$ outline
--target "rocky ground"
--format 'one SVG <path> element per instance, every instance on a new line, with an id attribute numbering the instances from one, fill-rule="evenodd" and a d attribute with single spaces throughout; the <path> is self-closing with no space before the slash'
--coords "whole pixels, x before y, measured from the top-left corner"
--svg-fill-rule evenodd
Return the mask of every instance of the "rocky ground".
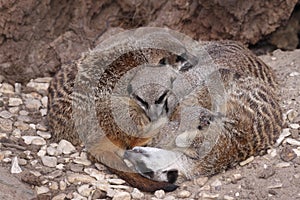
<path id="1" fill-rule="evenodd" d="M 33 80 L 26 85 L 17 84 L 13 85 L 4 82 L 0 79 L 0 199 L 53 199 L 57 200 L 64 199 L 111 199 L 115 200 L 146 199 L 223 199 L 227 200 L 240 199 L 300 199 L 300 114 L 300 67 L 300 49 L 289 52 L 284 52 L 277 50 L 270 55 L 260 57 L 275 70 L 281 85 L 281 103 L 287 120 L 287 124 L 278 141 L 279 145 L 269 150 L 268 154 L 260 157 L 250 158 L 236 167 L 211 178 L 203 177 L 181 184 L 179 190 L 169 193 L 157 190 L 154 194 L 144 193 L 125 184 L 125 182 L 109 172 L 106 168 L 99 164 L 89 162 L 84 147 L 75 147 L 67 141 L 56 143 L 51 143 L 51 134 L 48 130 L 46 121 L 47 109 L 47 89 L 51 78 L 40 78 Z"/>

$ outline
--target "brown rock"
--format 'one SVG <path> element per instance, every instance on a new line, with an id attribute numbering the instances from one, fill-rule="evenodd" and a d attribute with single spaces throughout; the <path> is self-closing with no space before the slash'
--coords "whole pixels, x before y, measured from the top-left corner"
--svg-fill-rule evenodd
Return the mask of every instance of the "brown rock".
<path id="1" fill-rule="evenodd" d="M 281 150 L 280 154 L 280 158 L 284 161 L 287 162 L 292 160 L 296 158 L 297 156 L 295 152 L 294 152 L 290 146 L 286 146 Z"/>

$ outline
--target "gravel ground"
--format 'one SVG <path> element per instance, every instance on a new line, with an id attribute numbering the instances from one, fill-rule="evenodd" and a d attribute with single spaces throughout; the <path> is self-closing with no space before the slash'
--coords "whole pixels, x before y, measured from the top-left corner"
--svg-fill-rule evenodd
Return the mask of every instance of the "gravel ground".
<path id="1" fill-rule="evenodd" d="M 260 57 L 275 70 L 281 85 L 280 93 L 282 101 L 281 102 L 287 122 L 276 147 L 270 149 L 266 155 L 249 159 L 234 168 L 210 178 L 202 177 L 192 181 L 184 182 L 175 192 L 167 193 L 158 190 L 154 194 L 144 193 L 129 186 L 115 175 L 110 173 L 106 168 L 99 164 L 89 162 L 84 147 L 75 147 L 67 141 L 63 140 L 58 143 L 51 143 L 51 134 L 48 130 L 46 121 L 47 109 L 47 89 L 51 78 L 46 77 L 33 80 L 26 85 L 15 84 L 15 86 L 2 82 L 0 86 L 0 199 L 53 199 L 57 200 L 64 199 L 111 199 L 115 200 L 146 199 L 223 199 L 227 200 L 236 199 L 300 199 L 300 114 L 300 67 L 300 49 L 289 52 L 284 52 L 277 50 L 270 55 Z"/>

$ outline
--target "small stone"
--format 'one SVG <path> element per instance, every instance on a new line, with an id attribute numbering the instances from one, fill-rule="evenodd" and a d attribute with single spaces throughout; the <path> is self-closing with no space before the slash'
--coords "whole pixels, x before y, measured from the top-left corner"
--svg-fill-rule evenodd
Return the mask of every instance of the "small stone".
<path id="1" fill-rule="evenodd" d="M 241 167 L 242 166 L 247 165 L 248 164 L 254 160 L 254 157 L 252 156 L 247 159 L 239 163 Z"/>
<path id="2" fill-rule="evenodd" d="M 64 164 L 61 163 L 57 165 L 56 168 L 62 170 L 64 169 Z"/>
<path id="3" fill-rule="evenodd" d="M 12 117 L 13 115 L 9 112 L 5 110 L 0 112 L 0 117 L 6 119 L 8 119 Z"/>
<path id="4" fill-rule="evenodd" d="M 105 192 L 107 192 L 107 196 L 112 198 L 117 192 L 117 191 L 110 188 Z"/>
<path id="5" fill-rule="evenodd" d="M 121 179 L 108 179 L 108 181 L 110 184 L 121 185 L 125 183 L 125 181 Z"/>
<path id="6" fill-rule="evenodd" d="M 288 128 L 286 128 L 282 130 L 282 132 L 276 141 L 276 145 L 279 146 L 285 138 L 289 136 L 290 134 L 291 136 L 291 134 L 289 130 L 291 129 Z"/>
<path id="7" fill-rule="evenodd" d="M 290 138 L 287 138 L 286 141 L 287 143 L 292 145 L 299 146 L 300 146 L 300 141 Z"/>
<path id="8" fill-rule="evenodd" d="M 296 129 L 298 130 L 292 129 L 290 130 L 291 134 L 291 137 L 294 139 L 300 139 L 300 134 L 299 136 L 300 130 Z"/>
<path id="9" fill-rule="evenodd" d="M 21 173 L 22 171 L 22 169 L 20 167 L 18 162 L 18 158 L 16 157 L 15 156 L 12 160 L 12 164 L 11 171 L 12 174 Z"/>
<path id="10" fill-rule="evenodd" d="M 58 183 L 54 181 L 53 181 L 49 183 L 49 188 L 52 190 L 58 190 L 59 188 Z"/>
<path id="11" fill-rule="evenodd" d="M 21 83 L 15 83 L 15 92 L 16 94 L 20 94 L 21 92 L 21 87 L 22 87 Z"/>
<path id="12" fill-rule="evenodd" d="M 85 183 L 90 183 L 94 181 L 95 181 L 95 179 L 87 175 L 76 173 L 72 173 L 74 174 L 70 174 L 67 176 L 67 180 L 71 183 L 80 183 L 78 182 Z"/>
<path id="13" fill-rule="evenodd" d="M 288 125 L 293 129 L 299 129 L 300 127 L 300 125 L 295 123 L 291 124 Z"/>
<path id="14" fill-rule="evenodd" d="M 281 150 L 280 157 L 281 159 L 286 162 L 290 161 L 296 158 L 297 156 L 295 152 L 293 151 L 291 147 L 287 146 L 286 146 Z"/>
<path id="15" fill-rule="evenodd" d="M 36 145 L 45 145 L 46 143 L 46 142 L 42 137 L 38 136 L 22 136 L 22 138 L 27 145 L 33 144 Z"/>
<path id="16" fill-rule="evenodd" d="M 65 140 L 61 140 L 58 145 L 57 148 L 57 150 L 63 153 L 63 154 L 67 154 L 67 155 L 71 153 L 76 152 L 76 148 L 68 141 Z"/>
<path id="17" fill-rule="evenodd" d="M 0 93 L 9 94 L 14 94 L 14 87 L 11 85 L 7 83 L 2 83 L 0 86 Z"/>
<path id="18" fill-rule="evenodd" d="M 177 195 L 177 197 L 182 198 L 189 198 L 191 196 L 191 192 L 190 192 L 186 190 L 182 190 L 184 191 L 180 191 Z"/>
<path id="19" fill-rule="evenodd" d="M 39 157 L 42 157 L 46 155 L 46 150 L 44 149 L 40 149 L 37 154 Z"/>
<path id="20" fill-rule="evenodd" d="M 30 127 L 28 124 L 27 124 L 21 121 L 18 121 L 14 123 L 14 126 L 21 130 L 21 131 L 25 131 L 31 128 Z"/>
<path id="21" fill-rule="evenodd" d="M 21 115 L 17 117 L 17 120 L 23 122 L 31 122 L 32 121 L 31 117 L 25 115 Z"/>
<path id="22" fill-rule="evenodd" d="M 12 121 L 8 119 L 6 119 L 0 118 L 0 131 L 9 132 L 11 132 L 13 128 L 12 127 Z"/>
<path id="23" fill-rule="evenodd" d="M 284 162 L 276 164 L 276 167 L 279 168 L 285 168 L 290 166 L 290 163 L 286 162 Z"/>
<path id="24" fill-rule="evenodd" d="M 82 172 L 83 170 L 83 166 L 79 164 L 71 164 L 70 166 L 70 170 L 74 172 Z"/>
<path id="25" fill-rule="evenodd" d="M 110 189 L 111 191 L 110 185 L 102 180 L 103 181 L 97 181 L 92 183 L 96 188 L 107 193 Z"/>
<path id="26" fill-rule="evenodd" d="M 165 197 L 164 200 L 175 200 L 177 199 L 173 196 L 169 195 Z"/>
<path id="27" fill-rule="evenodd" d="M 296 157 L 300 157 L 300 149 L 293 149 L 294 153 L 298 156 Z"/>
<path id="28" fill-rule="evenodd" d="M 228 196 L 229 195 L 224 195 L 223 199 L 226 200 L 234 200 L 234 197 Z"/>
<path id="29" fill-rule="evenodd" d="M 112 200 L 131 200 L 131 195 L 127 192 L 119 192 L 114 195 Z"/>
<path id="30" fill-rule="evenodd" d="M 271 58 L 272 62 L 273 61 L 277 60 L 277 58 L 273 56 Z"/>
<path id="31" fill-rule="evenodd" d="M 23 104 L 23 103 L 22 99 L 18 98 L 14 98 L 13 97 L 9 98 L 8 106 L 18 106 L 22 104 Z"/>
<path id="32" fill-rule="evenodd" d="M 208 179 L 208 177 L 200 177 L 196 179 L 195 178 L 195 182 L 198 186 L 202 187 L 203 186 L 207 183 Z"/>
<path id="33" fill-rule="evenodd" d="M 84 171 L 85 172 L 91 176 L 92 177 L 96 178 L 96 180 L 103 180 L 105 179 L 105 175 L 96 169 L 92 168 L 85 168 Z"/>
<path id="34" fill-rule="evenodd" d="M 66 194 L 62 193 L 60 194 L 59 194 L 53 197 L 52 200 L 65 200 L 66 198 Z"/>
<path id="35" fill-rule="evenodd" d="M 47 147 L 46 151 L 48 155 L 52 156 L 56 156 L 60 155 L 60 152 L 55 148 L 51 146 Z"/>
<path id="36" fill-rule="evenodd" d="M 48 90 L 49 84 L 50 83 L 45 83 L 41 82 L 41 83 L 33 81 L 32 79 L 26 86 L 34 89 L 38 92 L 46 92 Z"/>
<path id="37" fill-rule="evenodd" d="M 50 167 L 56 167 L 57 163 L 57 158 L 55 157 L 45 156 L 43 156 L 41 157 L 43 165 Z"/>
<path id="38" fill-rule="evenodd" d="M 50 139 L 51 138 L 51 134 L 49 132 L 37 131 L 37 135 L 38 135 L 44 138 L 45 139 Z"/>
<path id="39" fill-rule="evenodd" d="M 165 197 L 165 192 L 162 190 L 157 190 L 157 192 L 156 190 L 154 194 L 157 198 L 162 199 Z"/>
<path id="40" fill-rule="evenodd" d="M 300 73 L 295 71 L 296 72 L 292 72 L 288 75 L 291 77 L 298 76 L 300 75 Z"/>
<path id="41" fill-rule="evenodd" d="M 5 138 L 7 139 L 8 137 L 6 133 L 0 133 L 0 139 Z"/>
<path id="42" fill-rule="evenodd" d="M 60 190 L 64 191 L 66 189 L 67 185 L 65 181 L 62 180 L 59 182 L 59 186 Z"/>
<path id="43" fill-rule="evenodd" d="M 201 199 L 205 199 L 209 200 L 207 199 L 211 200 L 218 199 L 219 198 L 219 194 L 208 194 L 204 192 L 201 192 L 199 195 Z"/>
<path id="44" fill-rule="evenodd" d="M 20 158 L 18 159 L 19 165 L 23 166 L 27 165 L 27 160 Z"/>
<path id="45" fill-rule="evenodd" d="M 41 124 L 37 124 L 36 127 L 37 130 L 43 131 L 47 131 L 48 130 L 47 127 Z"/>
<path id="46" fill-rule="evenodd" d="M 50 191 L 48 187 L 44 186 L 39 186 L 41 187 L 37 186 L 34 188 L 36 189 L 36 193 L 39 195 L 40 194 L 44 194 Z"/>
<path id="47" fill-rule="evenodd" d="M 19 111 L 20 116 L 21 115 L 25 115 L 26 117 L 29 113 L 25 110 L 23 110 Z"/>
<path id="48" fill-rule="evenodd" d="M 131 194 L 132 198 L 135 199 L 144 199 L 144 195 L 141 191 L 136 188 L 134 188 Z"/>
<path id="49" fill-rule="evenodd" d="M 43 106 L 43 107 L 47 108 L 48 102 L 48 98 L 49 97 L 46 96 L 42 97 L 41 101 Z"/>
<path id="50" fill-rule="evenodd" d="M 39 109 L 41 106 L 41 102 L 39 100 L 35 99 L 26 99 L 25 102 L 26 109 L 27 108 L 31 110 L 39 110 Z"/>
<path id="51" fill-rule="evenodd" d="M 46 110 L 48 109 L 40 109 L 41 116 L 46 116 L 48 111 Z"/>
<path id="52" fill-rule="evenodd" d="M 236 182 L 242 179 L 244 177 L 240 174 L 233 174 L 233 178 L 232 182 Z"/>
<path id="53" fill-rule="evenodd" d="M 56 170 L 54 171 L 53 171 L 48 174 L 44 176 L 45 178 L 53 180 L 54 179 L 59 177 L 63 175 L 63 172 L 60 170 Z"/>
<path id="54" fill-rule="evenodd" d="M 298 112 L 292 109 L 288 111 L 287 111 L 286 115 L 288 120 L 290 121 L 288 122 L 293 122 L 296 117 L 298 116 Z"/>
<path id="55" fill-rule="evenodd" d="M 85 152 L 82 152 L 80 155 L 80 157 L 76 157 L 73 161 L 74 163 L 81 164 L 86 166 L 90 166 L 92 164 L 90 160 L 88 160 L 87 155 Z"/>
<path id="56" fill-rule="evenodd" d="M 269 189 L 273 189 L 282 188 L 282 183 L 280 183 L 266 187 Z"/>
<path id="57" fill-rule="evenodd" d="M 92 199 L 106 199 L 106 192 L 102 191 L 98 189 L 96 189 L 93 193 L 92 195 Z"/>
<path id="58" fill-rule="evenodd" d="M 85 184 L 80 186 L 77 188 L 78 193 L 83 196 L 85 197 L 89 197 L 93 189 L 93 188 L 88 185 L 89 184 Z"/>
<path id="59" fill-rule="evenodd" d="M 212 187 L 216 190 L 220 190 L 220 189 L 222 185 L 221 181 L 218 179 L 215 180 L 215 181 L 211 183 L 211 187 Z"/>

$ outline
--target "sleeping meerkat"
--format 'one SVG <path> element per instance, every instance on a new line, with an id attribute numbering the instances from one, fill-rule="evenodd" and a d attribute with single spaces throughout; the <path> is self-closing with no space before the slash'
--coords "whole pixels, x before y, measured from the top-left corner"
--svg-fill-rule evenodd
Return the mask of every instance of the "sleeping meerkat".
<path id="1" fill-rule="evenodd" d="M 83 144 L 91 156 L 134 187 L 150 192 L 160 189 L 171 191 L 178 187 L 173 184 L 185 178 L 189 179 L 201 175 L 212 175 L 237 163 L 252 155 L 257 155 L 272 145 L 281 131 L 283 120 L 276 93 L 277 84 L 272 70 L 248 50 L 233 41 L 219 41 L 192 43 L 184 38 L 168 31 L 150 28 L 145 31 L 130 32 L 126 35 L 116 36 L 122 43 L 114 43 L 113 39 L 106 41 L 84 55 L 78 61 L 63 67 L 54 77 L 49 87 L 49 108 L 48 121 L 55 140 L 66 139 L 75 144 Z"/>

